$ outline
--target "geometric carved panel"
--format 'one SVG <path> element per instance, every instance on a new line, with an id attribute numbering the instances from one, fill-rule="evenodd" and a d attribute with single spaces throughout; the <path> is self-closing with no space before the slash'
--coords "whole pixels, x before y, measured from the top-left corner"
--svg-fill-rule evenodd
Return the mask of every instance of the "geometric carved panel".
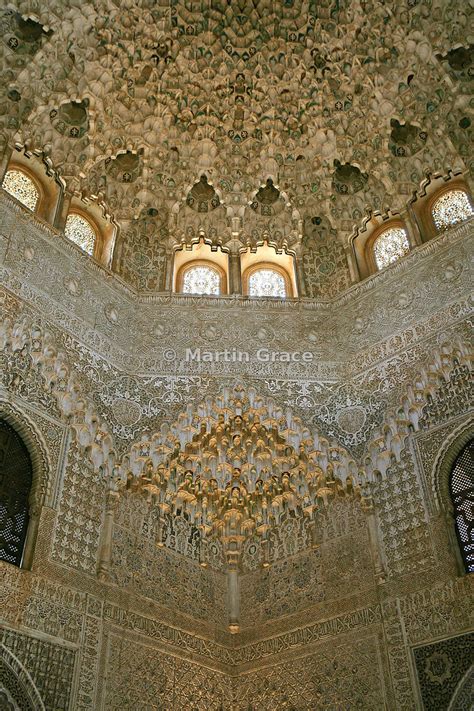
<path id="1" fill-rule="evenodd" d="M 229 679 L 223 674 L 186 661 L 122 637 L 111 635 L 108 648 L 107 675 L 104 709 L 108 711 L 116 710 L 131 711 L 142 709 L 149 711 L 181 711 L 185 709 L 200 711 L 219 711 L 232 708 L 232 696 Z"/>
<path id="2" fill-rule="evenodd" d="M 393 575 L 413 573 L 433 565 L 433 556 L 424 507 L 421 488 L 417 480 L 416 465 L 411 450 L 405 449 L 402 453 L 400 463 L 396 462 L 392 463 L 384 480 L 380 482 L 374 493 L 374 498 L 380 514 L 380 524 L 389 575 Z"/>
<path id="3" fill-rule="evenodd" d="M 44 711 L 44 706 L 37 690 L 35 686 L 27 676 L 23 666 L 19 662 L 15 656 L 4 646 L 0 644 L 0 709 L 3 711 Z"/>
<path id="4" fill-rule="evenodd" d="M 96 569 L 101 519 L 105 501 L 102 482 L 95 473 L 90 462 L 80 450 L 77 442 L 72 442 L 69 448 L 67 464 L 65 472 L 60 504 L 54 534 L 52 550 L 52 559 L 67 566 L 90 573 L 95 575 Z"/>
<path id="5" fill-rule="evenodd" d="M 306 550 L 276 561 L 269 567 L 250 572 L 241 576 L 241 624 L 245 627 L 299 612 L 325 600 L 339 599 L 352 595 L 354 590 L 363 590 L 373 584 L 373 566 L 367 534 L 366 521 L 359 504 L 347 505 L 335 503 L 330 515 L 335 518 L 322 528 L 321 534 L 325 539 L 318 548 Z"/>
<path id="6" fill-rule="evenodd" d="M 241 577 L 241 622 L 245 627 L 296 612 L 320 602 L 325 598 L 325 594 L 321 571 L 321 556 L 318 550 L 310 550 L 282 561 L 278 561 L 268 568 L 250 573 Z"/>
<path id="7" fill-rule="evenodd" d="M 474 382 L 470 370 L 465 364 L 454 367 L 447 381 L 443 381 L 436 391 L 436 396 L 429 399 L 427 403 L 423 408 L 422 415 L 420 419 L 420 427 L 423 429 L 429 429 L 440 423 L 445 422 L 460 415 L 460 414 L 469 412 L 474 398 Z"/>
<path id="8" fill-rule="evenodd" d="M 135 494 L 121 497 L 115 516 L 112 544 L 111 580 L 117 585 L 132 594 L 139 594 L 152 599 L 159 604 L 218 624 L 224 624 L 227 618 L 225 607 L 226 591 L 226 579 L 224 575 L 210 568 L 204 568 L 199 564 L 198 549 L 188 544 L 192 530 L 184 529 L 184 547 L 175 546 L 180 553 L 157 545 L 158 528 L 155 514 L 144 498 Z M 181 536 L 173 536 L 181 541 Z"/>
<path id="9" fill-rule="evenodd" d="M 413 653 L 416 666 L 419 686 L 424 708 L 428 711 L 442 711 L 447 710 L 456 688 L 458 684 L 474 662 L 474 633 L 471 633 L 413 649 Z"/>
<path id="10" fill-rule="evenodd" d="M 362 709 L 366 711 L 379 711 L 386 707 L 384 698 L 383 675 L 379 660 L 377 639 L 373 637 L 344 644 L 325 645 L 312 655 L 245 675 L 238 679 L 238 711 L 275 711 L 279 709 L 290 709 L 300 711 L 313 711 L 317 709 Z"/>
<path id="11" fill-rule="evenodd" d="M 116 585 L 130 593 L 145 596 L 166 607 L 186 613 L 191 614 L 195 617 L 223 625 L 227 618 L 225 610 L 226 578 L 221 574 L 164 548 L 158 547 L 155 542 L 123 528 L 115 527 L 113 534 L 113 558 L 111 566 L 111 578 Z"/>

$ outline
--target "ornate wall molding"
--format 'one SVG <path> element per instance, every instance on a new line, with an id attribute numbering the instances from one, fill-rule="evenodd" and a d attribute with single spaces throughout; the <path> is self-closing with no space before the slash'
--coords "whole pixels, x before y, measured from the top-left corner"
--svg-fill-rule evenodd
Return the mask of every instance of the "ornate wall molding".
<path id="1" fill-rule="evenodd" d="M 145 303 L 170 303 L 181 304 L 192 303 L 196 299 L 177 294 L 142 294 L 120 278 L 120 276 L 82 253 L 80 249 L 49 224 L 26 209 L 0 187 L 0 203 L 1 211 L 12 215 L 13 219 L 4 222 L 4 228 L 12 228 L 14 223 L 26 224 L 36 232 L 38 237 L 46 240 L 56 249 L 78 261 L 97 277 L 107 281 L 113 281 L 115 287 L 124 294 Z M 301 302 L 308 308 L 321 308 L 326 302 L 341 305 L 348 301 L 352 301 L 365 291 L 372 290 L 374 286 L 392 280 L 393 275 L 399 275 L 409 270 L 428 255 L 441 251 L 449 244 L 466 237 L 471 233 L 473 224 L 471 220 L 441 233 L 434 239 L 419 246 L 399 262 L 392 265 L 389 270 L 384 270 L 370 276 L 361 283 L 351 285 L 342 293 L 325 300 L 309 298 L 287 299 L 284 305 L 278 304 L 277 309 L 294 308 L 294 304 Z M 273 303 L 264 299 L 246 300 L 248 308 L 266 308 Z M 229 298 L 222 297 L 218 302 L 221 308 L 226 302 L 232 304 L 241 298 L 235 295 Z M 199 297 L 199 303 L 208 306 L 215 306 L 215 301 L 205 297 Z M 194 240 L 199 240 L 199 235 Z"/>
<path id="2" fill-rule="evenodd" d="M 8 212 L 4 217 L 3 235 L 7 242 L 2 274 L 4 286 L 43 314 L 48 313 L 57 325 L 107 359 L 128 370 L 178 375 L 184 366 L 187 373 L 223 375 L 236 374 L 235 366 L 183 363 L 186 347 L 207 347 L 215 336 L 220 348 L 241 347 L 246 341 L 250 352 L 261 346 L 271 348 L 278 341 L 278 349 L 294 350 L 295 337 L 314 354 L 314 362 L 308 367 L 295 368 L 272 362 L 270 369 L 252 359 L 248 367 L 241 365 L 241 372 L 253 376 L 279 374 L 284 377 L 333 379 L 339 377 L 342 364 L 359 364 L 358 374 L 367 367 L 367 361 L 359 363 L 357 353 L 366 358 L 371 348 L 378 363 L 389 355 L 391 346 L 413 343 L 413 328 L 418 330 L 418 340 L 426 338 L 427 321 L 446 311 L 445 321 L 458 322 L 467 308 L 461 305 L 469 286 L 467 238 L 474 222 L 454 228 L 423 246 L 420 252 L 380 274 L 368 285 L 364 282 L 333 302 L 310 300 L 287 301 L 279 303 L 263 299 L 184 297 L 173 295 L 137 298 L 130 292 L 122 292 L 114 275 L 100 272 L 88 257 L 64 254 L 60 249 L 62 241 L 53 237 L 46 243 L 40 229 L 33 235 L 27 220 L 22 224 L 8 219 Z M 165 360 L 166 348 L 175 348 L 175 360 Z M 141 343 L 139 354 L 131 343 Z M 404 338 L 393 338 L 394 330 Z M 225 319 L 225 331 L 218 323 Z M 387 340 L 382 352 L 379 344 Z M 278 313 L 278 327 L 273 326 Z M 26 252 L 30 258 L 21 257 Z"/>

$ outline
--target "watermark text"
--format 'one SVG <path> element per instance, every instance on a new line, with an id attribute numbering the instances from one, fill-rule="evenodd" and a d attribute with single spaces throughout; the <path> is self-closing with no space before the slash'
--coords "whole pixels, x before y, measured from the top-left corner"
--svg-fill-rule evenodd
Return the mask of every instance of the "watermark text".
<path id="1" fill-rule="evenodd" d="M 313 361 L 314 353 L 307 351 L 302 352 L 296 351 L 292 352 L 286 351 L 275 351 L 265 348 L 261 348 L 256 351 L 254 357 L 247 351 L 241 351 L 235 348 L 218 351 L 205 350 L 198 348 L 187 348 L 185 354 L 185 360 L 188 362 L 249 362 L 255 359 L 260 362 L 300 362 L 307 363 Z"/>

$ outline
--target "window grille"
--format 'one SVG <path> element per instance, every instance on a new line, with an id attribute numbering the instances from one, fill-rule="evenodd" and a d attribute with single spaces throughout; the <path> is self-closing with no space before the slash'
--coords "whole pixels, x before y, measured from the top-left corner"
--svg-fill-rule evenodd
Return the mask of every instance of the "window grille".
<path id="1" fill-rule="evenodd" d="M 188 268 L 184 273 L 183 278 L 182 292 L 187 294 L 210 295 L 220 295 L 220 285 L 221 279 L 218 271 L 211 267 L 203 265 L 197 265 Z"/>
<path id="2" fill-rule="evenodd" d="M 386 229 L 374 242 L 373 248 L 376 265 L 379 270 L 395 262 L 409 252 L 410 249 L 408 239 L 405 230 L 400 227 Z"/>
<path id="3" fill-rule="evenodd" d="M 456 459 L 450 478 L 450 491 L 453 503 L 455 523 L 460 549 L 467 572 L 474 572 L 474 438 L 464 448 Z"/>
<path id="4" fill-rule="evenodd" d="M 36 209 L 37 204 L 39 197 L 39 193 L 32 179 L 30 178 L 23 172 L 18 170 L 10 170 L 5 175 L 2 184 L 3 189 L 32 211 Z"/>
<path id="5" fill-rule="evenodd" d="M 68 215 L 64 232 L 66 237 L 77 245 L 86 252 L 91 255 L 93 254 L 96 236 L 95 232 L 88 220 L 77 213 L 72 213 Z"/>
<path id="6" fill-rule="evenodd" d="M 255 271 L 249 276 L 248 283 L 248 292 L 250 296 L 264 297 L 267 296 L 286 298 L 286 286 L 284 276 L 275 270 L 263 268 Z"/>
<path id="7" fill-rule="evenodd" d="M 29 496 L 32 483 L 32 468 L 30 456 L 22 440 L 13 428 L 6 421 L 0 420 L 0 559 L 11 563 L 20 567 L 22 559 L 29 519 Z"/>
<path id="8" fill-rule="evenodd" d="M 467 194 L 461 190 L 452 190 L 445 193 L 435 201 L 432 210 L 432 215 L 436 226 L 438 230 L 443 230 L 448 228 L 471 217 L 473 211 Z"/>

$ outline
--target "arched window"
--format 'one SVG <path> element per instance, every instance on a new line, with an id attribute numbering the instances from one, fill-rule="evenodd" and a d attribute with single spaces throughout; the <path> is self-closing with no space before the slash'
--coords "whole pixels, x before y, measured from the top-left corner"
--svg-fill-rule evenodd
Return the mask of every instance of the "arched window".
<path id="1" fill-rule="evenodd" d="M 39 197 L 39 192 L 33 180 L 23 172 L 19 170 L 11 169 L 5 175 L 2 184 L 3 189 L 32 211 L 35 211 Z"/>
<path id="2" fill-rule="evenodd" d="M 93 255 L 96 238 L 96 233 L 90 222 L 84 217 L 77 213 L 70 213 L 67 218 L 67 219 L 64 231 L 66 237 L 77 245 L 86 252 L 91 255 Z"/>
<path id="3" fill-rule="evenodd" d="M 32 483 L 32 464 L 27 448 L 15 430 L 6 422 L 0 419 L 0 559 L 18 566 L 22 563 L 25 542 L 29 520 L 29 496 Z"/>
<path id="4" fill-rule="evenodd" d="M 275 297 L 284 298 L 288 295 L 287 284 L 284 275 L 275 269 L 266 267 L 264 268 L 258 268 L 251 272 L 248 277 L 248 286 L 247 291 L 249 296 L 262 297 Z"/>
<path id="5" fill-rule="evenodd" d="M 432 216 L 437 229 L 442 230 L 447 229 L 452 226 L 467 219 L 472 216 L 473 210 L 468 196 L 464 190 L 449 190 L 440 196 L 434 203 L 432 207 Z"/>
<path id="6" fill-rule="evenodd" d="M 375 240 L 373 244 L 373 252 L 376 265 L 379 270 L 395 262 L 409 252 L 410 248 L 407 235 L 405 231 L 402 227 L 392 227 L 382 232 Z"/>
<path id="7" fill-rule="evenodd" d="M 474 572 L 474 440 L 470 440 L 462 450 L 455 461 L 450 478 L 450 491 L 453 505 L 455 522 L 460 549 L 467 572 Z"/>
<path id="8" fill-rule="evenodd" d="M 200 264 L 196 265 L 191 265 L 183 270 L 182 279 L 182 287 L 181 291 L 188 294 L 207 295 L 219 295 L 221 292 L 221 275 L 218 270 L 212 266 L 205 264 Z"/>

